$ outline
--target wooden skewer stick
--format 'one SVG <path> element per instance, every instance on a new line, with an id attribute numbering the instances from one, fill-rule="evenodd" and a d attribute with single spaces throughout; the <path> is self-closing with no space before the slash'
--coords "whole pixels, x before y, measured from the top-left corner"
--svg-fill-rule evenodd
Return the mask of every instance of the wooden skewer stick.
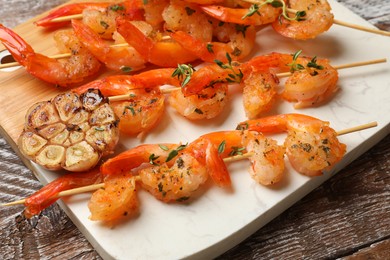
<path id="1" fill-rule="evenodd" d="M 104 183 L 98 183 L 100 184 L 95 184 L 78 188 L 68 190 L 60 192 L 57 194 L 56 198 L 67 196 L 75 195 L 92 191 L 99 189 L 104 187 Z M 373 122 L 369 123 L 350 128 L 342 130 L 337 132 L 337 135 L 342 135 L 355 132 L 360 131 L 374 127 L 378 126 L 377 122 Z M 232 162 L 249 158 L 254 154 L 250 152 L 247 153 L 224 158 L 224 162 Z M 26 200 L 27 199 L 23 199 L 19 200 L 8 203 L 1 204 L 0 206 L 11 206 L 15 205 L 24 204 Z M 141 178 L 138 176 L 133 176 L 138 180 Z"/>
<path id="2" fill-rule="evenodd" d="M 97 183 L 99 184 L 95 184 L 78 188 L 76 188 L 60 192 L 57 194 L 56 198 L 60 198 L 61 197 L 84 193 L 96 190 L 104 187 L 104 183 Z M 14 205 L 23 204 L 25 203 L 26 199 L 23 199 L 9 203 L 1 204 L 1 206 L 10 206 Z"/>
<path id="3" fill-rule="evenodd" d="M 338 136 L 347 134 L 371 128 L 378 126 L 378 124 L 375 120 L 374 122 L 372 122 L 365 124 L 354 127 L 349 128 L 336 132 Z"/>
<path id="4" fill-rule="evenodd" d="M 390 36 L 390 32 L 378 29 L 374 29 L 358 25 L 350 23 L 349 23 L 335 19 L 334 18 L 333 23 L 342 26 L 347 27 L 358 30 L 365 31 L 371 33 L 377 34 L 385 36 Z"/>
<path id="5" fill-rule="evenodd" d="M 50 21 L 53 22 L 64 22 L 69 21 L 73 19 L 81 19 L 83 18 L 83 14 L 76 14 L 72 15 L 65 16 L 54 18 Z"/>
<path id="6" fill-rule="evenodd" d="M 342 69 L 355 67 L 360 66 L 372 65 L 375 64 L 387 62 L 386 58 L 382 58 L 384 59 L 378 59 L 360 62 L 350 63 L 348 64 L 340 65 L 333 67 L 336 69 Z M 112 96 L 107 98 L 112 102 L 117 101 L 123 101 L 128 100 L 132 97 L 128 94 L 123 94 L 125 95 Z M 160 90 L 165 94 L 168 94 L 174 91 L 182 89 L 180 87 L 176 87 L 174 88 L 169 88 Z M 283 73 L 279 73 L 275 75 L 280 78 L 283 77 L 287 77 L 292 75 L 292 73 L 290 72 L 287 72 Z"/>

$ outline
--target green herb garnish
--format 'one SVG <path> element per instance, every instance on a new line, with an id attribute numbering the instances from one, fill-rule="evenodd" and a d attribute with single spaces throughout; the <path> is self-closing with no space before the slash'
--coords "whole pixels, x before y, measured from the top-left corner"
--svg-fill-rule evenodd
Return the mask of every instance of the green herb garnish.
<path id="1" fill-rule="evenodd" d="M 180 80 L 182 80 L 181 87 L 183 87 L 188 84 L 194 71 L 192 65 L 188 64 L 178 64 L 178 66 L 175 70 L 172 75 L 172 77 L 176 77 Z"/>

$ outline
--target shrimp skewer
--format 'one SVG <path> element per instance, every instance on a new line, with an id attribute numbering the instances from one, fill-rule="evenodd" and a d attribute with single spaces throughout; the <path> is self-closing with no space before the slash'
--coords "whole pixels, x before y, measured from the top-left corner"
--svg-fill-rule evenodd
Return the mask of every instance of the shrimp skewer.
<path id="1" fill-rule="evenodd" d="M 286 37 L 301 40 L 311 39 L 328 30 L 334 23 L 349 28 L 387 36 L 390 36 L 390 33 L 382 30 L 370 28 L 349 23 L 334 19 L 329 3 L 325 0 L 317 1 L 313 0 L 303 1 L 298 0 L 288 1 L 281 0 L 275 1 L 267 1 L 243 0 L 253 5 L 248 8 L 233 8 L 228 6 L 218 5 L 209 5 L 201 6 L 202 10 L 212 17 L 225 22 L 233 22 L 238 24 L 253 25 L 260 25 L 271 24 L 275 31 Z M 295 17 L 290 17 L 288 13 L 292 13 Z M 282 7 L 283 11 L 279 8 Z"/>
<path id="2" fill-rule="evenodd" d="M 121 119 L 119 126 L 123 133 L 134 134 L 147 131 L 152 128 L 161 116 L 164 109 L 164 99 L 162 94 L 169 91 L 170 95 L 168 99 L 169 104 L 180 114 L 191 120 L 206 119 L 214 118 L 221 112 L 228 102 L 228 85 L 233 82 L 226 80 L 233 69 L 237 75 L 240 70 L 243 77 L 237 79 L 243 89 L 243 101 L 246 114 L 249 119 L 258 117 L 262 113 L 270 110 L 277 97 L 276 88 L 279 82 L 277 76 L 282 75 L 270 73 L 269 70 L 276 70 L 287 71 L 292 67 L 285 65 L 294 62 L 306 68 L 302 70 L 295 71 L 287 81 L 282 97 L 290 101 L 298 101 L 300 107 L 317 104 L 322 100 L 324 101 L 333 94 L 335 83 L 334 71 L 326 60 L 319 59 L 314 62 L 312 58 L 299 57 L 295 59 L 290 55 L 286 54 L 272 53 L 273 54 L 256 57 L 246 63 L 230 62 L 230 69 L 216 64 L 206 66 L 194 71 L 190 65 L 180 65 L 178 69 L 156 69 L 134 75 L 111 76 L 90 83 L 73 90 L 77 93 L 82 93 L 91 88 L 99 89 L 105 96 L 109 96 L 117 115 Z M 178 87 L 182 85 L 187 82 L 183 88 L 161 90 L 157 87 L 167 84 Z M 353 66 L 371 64 L 386 60 L 378 60 L 365 63 L 349 64 Z M 307 66 L 310 62 L 316 66 L 324 66 L 322 70 Z M 179 71 L 181 78 L 176 78 L 174 71 Z M 343 64 L 340 68 L 347 68 Z M 299 91 L 294 90 L 300 86 Z M 188 75 L 189 81 L 184 76 Z M 313 76 L 314 71 L 318 74 Z M 186 95 L 189 90 L 191 94 Z M 325 79 L 330 79 L 328 83 Z"/>
<path id="3" fill-rule="evenodd" d="M 101 174 L 96 170 L 84 175 L 86 179 L 81 179 L 83 175 L 75 176 L 75 185 L 69 178 L 64 176 L 45 187 L 26 200 L 29 216 L 37 214 L 56 200 L 59 192 L 70 188 L 70 183 L 76 187 L 80 187 L 76 183 L 91 182 L 84 185 L 97 182 L 90 177 L 104 178 L 104 190 L 100 189 L 93 194 L 88 206 L 91 211 L 91 219 L 110 222 L 122 217 L 135 215 L 138 210 L 138 200 L 136 196 L 136 181 L 158 199 L 166 202 L 185 201 L 210 177 L 219 186 L 225 188 L 230 186 L 230 178 L 224 163 L 213 143 L 207 140 L 198 140 L 188 145 L 167 144 L 151 145 L 141 145 L 122 153 L 103 164 L 100 169 Z M 136 177 L 130 172 L 136 170 L 141 165 L 145 165 L 139 169 Z M 46 196 L 46 201 L 42 199 Z M 61 186 L 62 182 L 66 184 Z"/>
<path id="4" fill-rule="evenodd" d="M 228 5 L 223 6 L 225 0 L 187 0 L 186 2 L 200 5 L 204 12 L 217 19 L 226 22 L 230 22 L 238 24 L 262 25 L 276 22 L 282 11 L 278 8 L 271 6 L 275 2 L 281 2 L 276 6 L 283 5 L 287 5 L 286 1 L 266 1 L 246 0 L 246 2 L 253 4 L 252 10 L 249 8 L 233 8 Z M 46 27 L 57 27 L 65 25 L 72 19 L 83 19 L 84 9 L 98 10 L 103 12 L 110 6 L 116 6 L 112 3 L 94 3 L 81 3 L 66 5 L 61 8 L 55 10 L 48 15 L 35 22 L 36 25 Z M 163 10 L 156 8 L 154 1 L 150 1 L 143 7 L 141 2 L 136 0 L 131 2 L 129 10 L 131 10 L 129 18 L 135 20 L 146 20 L 150 23 L 156 21 L 155 25 L 162 21 L 156 14 L 161 14 Z M 390 32 L 382 30 L 370 28 L 338 20 L 332 18 L 331 23 L 354 29 L 386 36 L 390 36 Z M 285 7 L 286 11 L 295 15 L 301 13 L 300 17 L 305 19 L 301 10 L 297 10 Z M 143 16 L 142 11 L 147 12 L 151 7 L 157 11 L 150 11 L 151 14 Z M 85 15 L 93 17 L 87 10 Z M 153 17 L 157 17 L 153 19 L 148 19 L 148 17 Z M 124 6 L 126 2 L 120 4 Z M 324 15 L 330 17 L 328 13 Z M 89 19 L 95 21 L 98 19 Z M 318 2 L 322 4 L 325 2 Z M 259 13 L 262 15 L 257 15 Z"/>
<path id="5" fill-rule="evenodd" d="M 173 76 L 175 69 L 164 68 L 147 71 L 136 75 L 122 75 L 110 76 L 103 79 L 97 80 L 72 90 L 76 93 L 83 93 L 91 88 L 100 90 L 104 96 L 109 97 L 112 106 L 116 114 L 120 119 L 119 128 L 122 132 L 130 135 L 137 134 L 150 130 L 159 120 L 164 111 L 164 107 L 165 101 L 163 93 L 170 93 L 168 102 L 178 113 L 191 120 L 209 119 L 215 117 L 220 114 L 228 102 L 228 87 L 226 83 L 216 84 L 215 86 L 202 90 L 199 94 L 188 97 L 184 97 L 180 88 L 171 90 L 169 89 L 160 89 L 159 87 L 167 84 L 179 87 L 181 84 L 179 79 Z"/>
<path id="6" fill-rule="evenodd" d="M 110 33 L 106 33 L 108 27 L 114 27 L 116 16 L 122 15 L 130 19 L 134 19 L 138 20 L 143 18 L 143 12 L 141 9 L 141 1 L 133 0 L 118 3 L 108 2 L 94 2 L 74 3 L 66 5 L 52 11 L 46 16 L 35 22 L 36 26 L 49 27 L 58 27 L 66 25 L 71 21 L 63 17 L 72 17 L 72 19 L 85 18 L 84 22 L 92 27 L 95 31 L 109 35 Z M 99 17 L 96 17 L 96 12 L 100 13 Z M 102 21 L 98 26 L 97 20 Z"/>
<path id="7" fill-rule="evenodd" d="M 243 129 L 267 133 L 274 133 L 287 132 L 287 137 L 284 144 L 286 148 L 287 155 L 292 166 L 299 172 L 305 175 L 312 176 L 316 176 L 321 175 L 323 170 L 329 170 L 342 159 L 346 151 L 346 146 L 337 140 L 337 134 L 333 129 L 329 127 L 329 122 L 324 121 L 308 116 L 300 114 L 286 114 L 245 121 L 238 125 L 238 129 Z"/>
<path id="8" fill-rule="evenodd" d="M 70 37 L 69 46 L 74 54 L 64 62 L 62 62 L 34 52 L 33 48 L 18 35 L 16 33 L 0 24 L 0 39 L 4 45 L 20 65 L 24 66 L 29 73 L 38 78 L 44 81 L 61 86 L 67 86 L 84 81 L 87 78 L 97 73 L 100 67 L 100 63 L 87 51 L 82 48 L 80 43 Z"/>
<path id="9" fill-rule="evenodd" d="M 294 107 L 295 109 L 310 107 L 322 104 L 329 100 L 340 89 L 337 85 L 338 79 L 338 74 L 337 69 L 341 69 L 366 64 L 366 65 L 383 62 L 386 62 L 386 59 L 373 60 L 366 63 L 353 63 L 347 66 L 342 65 L 334 67 L 330 65 L 329 60 L 315 57 L 310 57 L 300 56 L 300 51 L 292 55 L 288 54 L 274 53 L 255 57 L 244 63 L 235 62 L 230 59 L 228 63 L 220 63 L 203 67 L 194 72 L 188 82 L 182 89 L 184 96 L 189 96 L 197 94 L 201 90 L 208 86 L 212 86 L 216 82 L 239 83 L 243 89 L 243 98 L 245 111 L 248 118 L 254 118 L 265 112 L 269 111 L 277 97 L 276 88 L 279 82 L 278 77 L 288 77 L 284 85 L 284 89 L 280 96 L 285 100 L 291 102 L 295 102 Z"/>
<path id="10" fill-rule="evenodd" d="M 103 175 L 96 170 L 86 174 L 72 174 L 61 177 L 44 187 L 26 200 L 21 200 L 5 204 L 2 206 L 14 205 L 24 203 L 27 207 L 26 213 L 29 212 L 29 217 L 38 213 L 45 208 L 56 201 L 60 196 L 67 196 L 102 188 L 104 187 L 104 183 L 86 186 L 81 189 L 67 190 L 73 186 L 78 187 L 89 184 L 83 182 L 94 183 L 101 181 L 104 176 L 109 176 L 112 181 L 106 181 L 113 186 L 108 189 L 115 192 L 121 189 L 126 189 L 122 198 L 114 199 L 107 197 L 111 192 L 105 194 L 103 189 L 95 194 L 94 203 L 90 203 L 91 212 L 96 212 L 92 219 L 106 221 L 115 221 L 109 215 L 113 212 L 109 209 L 114 208 L 114 214 L 118 219 L 128 215 L 133 215 L 138 213 L 138 200 L 136 196 L 136 185 L 133 183 L 141 181 L 140 177 L 130 173 L 131 170 L 141 165 L 142 161 L 154 165 L 161 164 L 169 158 L 172 151 L 176 151 L 174 155 L 178 156 L 183 147 L 172 144 L 162 144 L 158 145 L 142 145 L 127 151 L 115 157 L 108 162 L 102 165 L 101 171 L 107 173 Z M 205 144 L 209 147 L 210 142 L 219 146 L 218 151 L 219 156 L 226 162 L 233 160 L 246 158 L 253 156 L 252 152 L 241 155 L 237 155 L 238 148 L 233 145 L 247 143 L 252 140 L 258 145 L 258 133 L 239 130 L 240 131 L 229 131 L 210 133 L 202 136 L 193 143 Z M 337 136 L 377 126 L 376 122 L 359 126 L 337 132 Z M 262 128 L 269 131 L 275 127 L 274 120 L 267 119 L 268 125 Z M 298 115 L 297 122 L 301 119 L 314 119 L 303 115 Z M 108 201 L 114 202 L 114 207 L 105 207 Z M 120 204 L 123 201 L 129 202 L 128 206 Z M 265 157 L 270 152 L 260 152 Z M 103 199 L 103 207 L 99 206 L 101 201 L 98 199 Z M 196 158 L 205 154 L 203 150 Z M 285 126 L 279 126 L 278 132 Z M 239 151 L 245 153 L 245 147 Z M 275 121 L 285 120 L 279 118 Z M 273 157 L 269 156 L 271 163 Z M 251 168 L 256 171 L 258 167 Z M 115 198 L 121 194 L 115 194 Z M 317 120 L 316 124 L 322 120 Z M 221 148 L 223 142 L 224 149 Z M 234 156 L 229 157 L 234 152 Z M 159 189 L 158 193 L 163 193 Z M 221 183 L 229 183 L 225 181 Z M 289 117 L 292 115 L 285 115 Z M 105 165 L 109 167 L 104 168 Z"/>

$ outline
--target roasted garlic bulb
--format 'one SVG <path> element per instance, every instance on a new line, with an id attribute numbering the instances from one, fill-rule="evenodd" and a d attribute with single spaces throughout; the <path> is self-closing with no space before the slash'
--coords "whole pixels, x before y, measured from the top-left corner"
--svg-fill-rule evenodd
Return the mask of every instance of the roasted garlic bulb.
<path id="1" fill-rule="evenodd" d="M 47 169 L 52 170 L 64 169 L 74 172 L 85 171 L 94 167 L 99 161 L 101 157 L 112 153 L 119 139 L 118 119 L 105 97 L 97 90 L 89 90 L 80 96 L 71 92 L 67 92 L 57 95 L 52 100 L 35 103 L 29 110 L 26 115 L 24 129 L 18 140 L 18 145 L 20 150 L 26 157 Z"/>

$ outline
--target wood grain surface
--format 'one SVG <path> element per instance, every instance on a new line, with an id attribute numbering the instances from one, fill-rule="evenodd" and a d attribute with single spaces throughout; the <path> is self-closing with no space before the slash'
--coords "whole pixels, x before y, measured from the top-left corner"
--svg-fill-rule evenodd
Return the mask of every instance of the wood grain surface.
<path id="1" fill-rule="evenodd" d="M 222 255 L 218 259 L 348 259 L 390 259 L 390 135 L 378 144 L 322 185 L 243 242 Z M 94 249 L 58 206 L 53 204 L 40 215 L 28 220 L 23 217 L 23 206 L 0 208 L 0 259 L 101 259 Z M 26 197 L 42 186 L 25 166 L 4 139 L 0 137 L 0 202 L 11 201 Z M 9 27 L 13 27 L 66 1 L 54 0 L 50 1 L 36 0 L 32 1 L 24 0 L 10 1 L 0 0 L 0 23 Z M 379 28 L 390 31 L 390 1 L 376 0 L 338 0 L 343 4 L 369 21 Z"/>

